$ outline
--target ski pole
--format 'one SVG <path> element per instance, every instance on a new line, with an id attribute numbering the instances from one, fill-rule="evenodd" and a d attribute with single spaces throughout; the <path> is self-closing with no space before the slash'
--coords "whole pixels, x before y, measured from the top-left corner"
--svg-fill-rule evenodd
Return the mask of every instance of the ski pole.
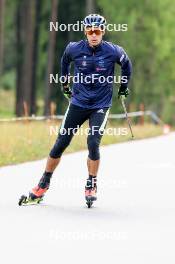
<path id="1" fill-rule="evenodd" d="M 121 103 L 125 113 L 127 122 L 128 122 L 128 124 L 131 134 L 133 140 L 134 136 L 131 125 L 130 118 L 129 120 L 128 115 L 124 101 L 124 100 L 121 96 Z"/>

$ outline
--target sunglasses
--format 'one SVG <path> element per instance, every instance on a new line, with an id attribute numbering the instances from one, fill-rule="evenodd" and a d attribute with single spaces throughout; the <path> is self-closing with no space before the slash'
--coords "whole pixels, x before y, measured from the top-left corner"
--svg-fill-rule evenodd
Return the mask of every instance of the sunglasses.
<path id="1" fill-rule="evenodd" d="M 99 29 L 93 29 L 95 30 L 89 29 L 87 30 L 86 28 L 86 32 L 88 35 L 92 35 L 94 33 L 97 35 L 101 35 L 101 34 L 103 31 Z"/>

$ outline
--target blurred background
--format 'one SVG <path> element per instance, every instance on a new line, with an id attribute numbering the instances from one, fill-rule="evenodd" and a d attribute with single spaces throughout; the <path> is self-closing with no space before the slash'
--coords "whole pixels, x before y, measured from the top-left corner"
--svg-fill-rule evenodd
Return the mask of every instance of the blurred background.
<path id="1" fill-rule="evenodd" d="M 154 112 L 166 123 L 173 125 L 175 124 L 175 94 L 174 90 L 175 82 L 174 60 L 175 48 L 174 42 L 175 36 L 175 20 L 174 16 L 175 12 L 175 2 L 168 0 L 144 0 L 140 1 L 134 0 L 87 0 L 12 0 L 0 0 L 0 118 L 11 118 L 16 116 L 33 115 L 50 115 L 52 111 L 56 114 L 63 114 L 67 106 L 67 100 L 62 96 L 60 83 L 49 83 L 49 73 L 60 74 L 60 60 L 63 52 L 68 42 L 81 40 L 84 36 L 83 31 L 49 31 L 49 22 L 57 22 L 60 24 L 73 24 L 83 20 L 86 15 L 90 13 L 99 13 L 107 18 L 107 23 L 119 25 L 117 31 L 106 32 L 105 39 L 121 46 L 125 49 L 131 59 L 133 66 L 133 75 L 130 84 L 131 94 L 127 102 L 129 111 L 150 110 Z M 111 113 L 117 113 L 122 111 L 121 107 L 117 99 L 117 90 L 115 86 Z M 120 30 L 122 24 L 127 24 L 127 31 Z M 116 66 L 118 75 L 120 74 L 120 68 Z M 8 142 L 7 131 L 3 130 Z M 11 158 L 15 159 L 14 151 Z"/>
<path id="2" fill-rule="evenodd" d="M 30 114 L 45 114 L 49 112 L 49 101 L 57 103 L 57 113 L 63 113 L 67 104 L 61 93 L 59 83 L 49 85 L 49 72 L 54 73 L 60 73 L 60 58 L 66 45 L 71 41 L 77 41 L 84 38 L 83 32 L 67 31 L 60 31 L 54 32 L 49 31 L 49 21 L 56 21 L 60 24 L 68 24 L 75 23 L 82 20 L 87 14 L 95 12 L 104 15 L 109 23 L 117 23 L 120 30 L 120 24 L 128 24 L 128 31 L 118 31 L 106 32 L 105 40 L 111 41 L 124 47 L 131 59 L 133 64 L 133 76 L 130 85 L 132 92 L 130 97 L 130 101 L 132 110 L 137 110 L 140 103 L 144 103 L 145 107 L 154 111 L 160 115 L 160 117 L 170 123 L 175 122 L 175 115 L 174 111 L 175 101 L 175 95 L 174 91 L 175 81 L 174 61 L 175 47 L 174 43 L 175 35 L 175 31 L 174 27 L 175 21 L 175 2 L 168 0 L 141 0 L 143 1 L 131 0 L 127 1 L 123 0 L 101 0 L 54 0 L 50 1 L 46 0 L 0 0 L 0 115 L 2 117 L 11 116 L 17 114 L 18 116 L 23 115 L 23 100 L 29 104 L 29 110 Z M 116 98 L 114 97 L 114 104 L 111 112 L 117 112 L 117 107 Z"/>

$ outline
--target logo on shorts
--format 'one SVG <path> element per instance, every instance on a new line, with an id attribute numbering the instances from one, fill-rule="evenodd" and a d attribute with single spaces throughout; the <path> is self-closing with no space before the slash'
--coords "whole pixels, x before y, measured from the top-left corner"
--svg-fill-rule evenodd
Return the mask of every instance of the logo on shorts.
<path id="1" fill-rule="evenodd" d="M 99 113 L 104 113 L 104 110 L 102 109 L 100 109 L 96 112 Z"/>

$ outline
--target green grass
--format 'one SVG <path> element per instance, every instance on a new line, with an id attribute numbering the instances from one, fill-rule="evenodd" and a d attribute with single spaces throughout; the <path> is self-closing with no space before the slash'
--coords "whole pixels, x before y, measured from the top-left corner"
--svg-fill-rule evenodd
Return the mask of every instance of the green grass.
<path id="1" fill-rule="evenodd" d="M 15 99 L 15 95 L 13 90 L 8 90 L 0 89 L 0 118 L 7 118 L 14 117 L 14 111 Z"/>
<path id="2" fill-rule="evenodd" d="M 57 135 L 50 135 L 50 126 L 56 127 L 59 126 L 59 122 L 53 121 L 37 122 L 35 121 L 29 122 L 25 121 L 27 122 L 0 123 L 0 129 L 1 133 L 0 140 L 0 166 L 11 164 L 15 164 L 27 161 L 41 159 L 47 156 L 56 139 Z M 140 139 L 160 135 L 162 134 L 162 127 L 149 124 L 145 124 L 144 126 L 134 125 L 133 129 L 136 139 Z M 69 147 L 67 148 L 66 153 L 69 153 L 81 150 L 86 148 L 86 135 L 75 135 Z M 126 136 L 117 136 L 104 135 L 102 141 L 102 145 L 113 144 L 113 143 L 124 142 L 130 139 L 130 133 Z M 113 121 L 114 122 L 108 122 L 107 128 L 112 127 L 124 127 L 128 129 L 126 124 L 122 125 L 118 123 Z M 86 123 L 83 127 L 87 127 Z"/>

